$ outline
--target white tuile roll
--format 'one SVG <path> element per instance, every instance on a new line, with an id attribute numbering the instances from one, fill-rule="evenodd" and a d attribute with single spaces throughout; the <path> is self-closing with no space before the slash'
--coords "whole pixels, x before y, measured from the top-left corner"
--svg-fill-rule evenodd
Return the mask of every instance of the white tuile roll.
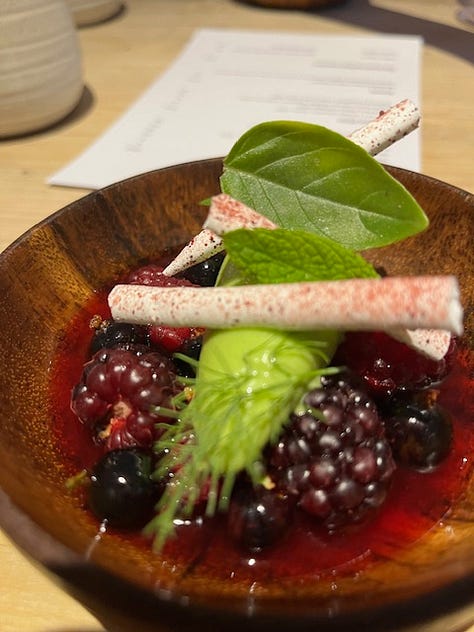
<path id="1" fill-rule="evenodd" d="M 193 238 L 163 270 L 163 275 L 172 276 L 181 272 L 196 264 L 206 260 L 224 249 L 223 242 L 220 237 L 209 229 L 205 228 Z"/>
<path id="2" fill-rule="evenodd" d="M 400 102 L 386 111 L 380 113 L 378 117 L 368 124 L 348 136 L 350 140 L 364 149 L 373 157 L 417 128 L 419 124 L 420 118 L 419 109 L 408 99 Z"/>
<path id="3" fill-rule="evenodd" d="M 422 276 L 418 277 L 393 277 L 331 281 L 239 286 L 235 287 L 169 287 L 165 288 L 135 285 L 117 285 L 109 295 L 109 304 L 113 319 L 126 322 L 184 327 L 228 328 L 243 326 L 258 326 L 297 330 L 338 329 L 342 331 L 357 330 L 389 330 L 395 328 L 444 330 L 460 335 L 463 328 L 458 282 L 454 276 Z"/>

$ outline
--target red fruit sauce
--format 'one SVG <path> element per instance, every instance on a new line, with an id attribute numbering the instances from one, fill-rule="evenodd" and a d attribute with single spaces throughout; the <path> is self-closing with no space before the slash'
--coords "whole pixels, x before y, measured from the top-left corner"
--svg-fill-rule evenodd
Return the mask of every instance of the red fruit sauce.
<path id="1" fill-rule="evenodd" d="M 395 473 L 392 487 L 384 507 L 370 522 L 339 534 L 329 535 L 315 527 L 310 518 L 298 515 L 287 536 L 272 548 L 257 556 L 239 550 L 230 540 L 226 532 L 224 516 L 178 528 L 178 536 L 166 544 L 163 554 L 179 565 L 192 566 L 198 558 L 200 573 L 207 573 L 216 579 L 234 578 L 246 582 L 283 578 L 309 578 L 355 574 L 391 554 L 393 550 L 407 547 L 421 538 L 449 513 L 454 501 L 459 497 L 471 472 L 474 449 L 474 354 L 461 349 L 452 371 L 440 388 L 439 402 L 451 415 L 454 428 L 454 441 L 450 455 L 432 472 L 422 473 L 399 467 Z M 105 292 L 94 296 L 86 307 L 67 328 L 52 367 L 51 382 L 51 397 L 55 434 L 70 475 L 90 466 L 99 458 L 101 451 L 93 442 L 87 429 L 81 425 L 70 410 L 70 390 L 79 380 L 92 334 L 88 324 L 92 316 L 98 314 L 105 318 L 109 317 Z M 147 546 L 153 556 L 151 543 L 140 534 L 112 533 L 112 537 L 124 539 L 142 549 Z"/>

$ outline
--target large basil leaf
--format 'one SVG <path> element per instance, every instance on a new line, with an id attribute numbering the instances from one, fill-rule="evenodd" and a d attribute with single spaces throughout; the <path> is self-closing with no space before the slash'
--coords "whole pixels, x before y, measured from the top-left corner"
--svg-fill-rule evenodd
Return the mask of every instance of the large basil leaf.
<path id="1" fill-rule="evenodd" d="M 290 121 L 276 121 L 263 123 L 252 128 L 237 141 L 224 161 L 224 171 L 221 177 L 221 189 L 269 218 L 281 227 L 306 230 L 328 237 L 354 250 L 360 250 L 389 244 L 421 231 L 428 225 L 427 217 L 412 195 L 364 150 L 337 133 L 317 125 Z"/>

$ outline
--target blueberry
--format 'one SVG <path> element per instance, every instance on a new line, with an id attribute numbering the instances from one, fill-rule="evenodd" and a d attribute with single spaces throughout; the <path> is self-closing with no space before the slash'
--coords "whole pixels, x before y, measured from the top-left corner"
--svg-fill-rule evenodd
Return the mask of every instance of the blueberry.
<path id="1" fill-rule="evenodd" d="M 106 453 L 95 466 L 91 474 L 88 500 L 90 509 L 98 519 L 107 521 L 110 526 L 121 529 L 134 529 L 143 527 L 152 516 L 154 506 L 156 502 L 156 487 L 151 478 L 152 470 L 152 458 L 148 452 L 134 448 L 117 450 Z"/>

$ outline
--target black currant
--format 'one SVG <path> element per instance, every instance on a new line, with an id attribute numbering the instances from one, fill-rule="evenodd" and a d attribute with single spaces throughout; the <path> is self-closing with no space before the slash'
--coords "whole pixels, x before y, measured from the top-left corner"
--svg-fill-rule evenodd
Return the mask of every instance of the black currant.
<path id="1" fill-rule="evenodd" d="M 105 454 L 94 467 L 90 476 L 90 483 L 88 500 L 90 509 L 101 520 L 106 520 L 110 526 L 121 529 L 134 529 L 143 527 L 152 516 L 156 498 L 156 487 L 151 478 L 152 470 L 152 459 L 150 454 L 143 450 L 134 448 L 128 449 L 115 450 Z"/>
<path id="2" fill-rule="evenodd" d="M 194 360 L 199 360 L 203 341 L 203 335 L 187 338 L 177 351 L 183 355 Z M 178 357 L 173 357 L 173 362 L 176 368 L 176 371 L 178 375 L 186 377 L 195 377 L 195 368 L 188 362 Z"/>
<path id="3" fill-rule="evenodd" d="M 421 470 L 432 468 L 439 464 L 449 453 L 452 443 L 453 434 L 451 421 L 446 411 L 435 402 L 430 401 L 429 397 L 409 400 L 395 399 L 389 404 L 384 414 L 386 422 L 386 432 L 392 448 L 393 455 L 397 462 Z"/>
<path id="4" fill-rule="evenodd" d="M 134 324 L 111 321 L 102 321 L 95 331 L 90 343 L 89 352 L 91 356 L 101 349 L 105 348 L 126 347 L 133 345 L 148 345 L 148 329 L 146 326 Z"/>
<path id="5" fill-rule="evenodd" d="M 236 542 L 244 548 L 252 552 L 258 552 L 267 547 L 272 545 L 284 535 L 288 525 L 290 508 L 290 504 L 285 496 L 273 490 L 267 490 L 263 487 L 254 488 L 249 485 L 236 488 L 231 500 L 228 515 L 228 528 L 231 535 Z"/>
<path id="6" fill-rule="evenodd" d="M 187 280 L 194 284 L 202 286 L 214 286 L 221 266 L 225 255 L 221 252 L 200 263 L 196 264 L 185 271 L 183 275 Z"/>

